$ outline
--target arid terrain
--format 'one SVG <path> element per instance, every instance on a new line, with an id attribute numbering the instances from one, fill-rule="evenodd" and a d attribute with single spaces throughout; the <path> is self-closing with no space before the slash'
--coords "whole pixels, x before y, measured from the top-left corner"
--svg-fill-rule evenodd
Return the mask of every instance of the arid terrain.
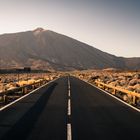
<path id="1" fill-rule="evenodd" d="M 140 93 L 140 72 L 125 72 L 102 70 L 90 70 L 88 71 L 81 71 L 67 72 L 70 73 L 72 75 L 77 77 L 88 82 L 93 83 L 95 82 L 95 80 L 112 86 L 119 87 L 120 87 L 124 89 L 138 93 Z M 39 73 L 21 74 L 1 74 L 0 77 L 0 91 L 8 90 L 9 89 L 13 87 L 19 87 L 25 85 L 30 84 L 41 79 L 45 79 L 49 81 L 55 78 L 55 77 L 59 77 L 61 75 L 65 75 L 65 71 L 64 73 L 49 73 L 51 74 L 45 73 Z"/>
<path id="2" fill-rule="evenodd" d="M 47 73 L 38 73 L 12 74 L 1 74 L 0 77 L 0 92 L 8 91 L 16 88 L 21 87 L 28 85 L 44 80 L 47 82 L 48 82 L 54 79 L 58 78 L 62 76 L 66 76 L 71 75 L 79 78 L 80 79 L 97 86 L 113 94 L 114 90 L 115 90 L 114 96 L 115 95 L 127 102 L 131 104 L 136 104 L 138 107 L 140 104 L 140 96 L 139 98 L 140 90 L 140 72 L 124 71 L 119 71 L 115 69 L 105 69 L 103 70 L 95 70 L 79 71 L 67 72 Z M 15 94 L 12 95 L 15 96 Z M 135 95 L 133 94 L 136 94 L 136 97 Z M 135 96 L 135 100 L 134 97 Z"/>
<path id="3" fill-rule="evenodd" d="M 123 88 L 127 90 L 132 91 L 139 93 L 140 93 L 140 72 L 123 72 L 107 71 L 83 71 L 83 72 L 75 74 L 77 76 L 81 79 L 85 80 L 89 82 L 94 83 L 95 81 L 96 80 L 104 83 L 110 85 Z"/>
<path id="4" fill-rule="evenodd" d="M 53 73 L 50 74 L 46 73 L 25 73 L 23 74 L 0 74 L 0 92 L 1 92 L 15 88 L 30 84 L 37 82 L 40 80 L 46 79 L 44 80 L 50 81 L 57 77 L 58 76 L 56 72 L 55 74 Z"/>

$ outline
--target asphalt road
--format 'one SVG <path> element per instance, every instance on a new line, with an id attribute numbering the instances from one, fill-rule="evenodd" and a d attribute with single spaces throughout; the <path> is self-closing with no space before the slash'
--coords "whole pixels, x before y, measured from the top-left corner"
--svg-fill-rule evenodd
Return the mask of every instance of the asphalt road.
<path id="1" fill-rule="evenodd" d="M 8 108 L 0 112 L 0 140 L 2 139 L 9 140 L 60 140 L 66 140 L 67 135 L 66 137 L 67 105 L 67 78 L 61 78 L 52 83 L 51 83 L 40 90 L 28 96 L 22 100 Z"/>
<path id="2" fill-rule="evenodd" d="M 72 111 L 72 132 L 73 140 L 136 140 L 140 139 L 140 134 L 139 136 L 140 128 L 140 113 L 134 110 L 115 99 L 90 85 L 86 83 L 75 78 L 71 78 L 70 81 L 71 81 Z"/>
<path id="3" fill-rule="evenodd" d="M 0 140 L 66 140 L 68 133 L 67 128 L 67 124 L 71 125 L 69 132 L 73 140 L 136 140 L 140 139 L 139 133 L 140 129 L 140 113 L 134 110 L 120 102 L 94 87 L 80 80 L 70 76 L 70 94 L 69 91 L 68 77 L 63 77 L 49 84 L 32 94 L 31 94 L 13 105 L 0 112 Z M 68 100 L 70 101 L 70 106 L 68 110 Z"/>

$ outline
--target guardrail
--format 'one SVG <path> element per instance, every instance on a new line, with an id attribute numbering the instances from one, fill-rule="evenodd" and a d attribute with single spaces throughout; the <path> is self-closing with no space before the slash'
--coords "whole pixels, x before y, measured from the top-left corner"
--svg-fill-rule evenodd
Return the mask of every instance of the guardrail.
<path id="1" fill-rule="evenodd" d="M 0 102 L 1 106 L 2 106 L 10 102 L 10 100 L 14 100 L 16 97 L 16 99 L 24 95 L 29 93 L 31 91 L 35 89 L 48 82 L 47 80 L 40 80 L 42 81 L 31 83 L 33 84 L 24 85 L 26 86 L 19 87 L 9 90 L 4 91 L 0 93 Z"/>
<path id="2" fill-rule="evenodd" d="M 108 92 L 111 88 L 112 92 L 110 92 L 114 95 L 118 96 L 124 100 L 125 101 L 129 103 L 134 105 L 138 105 L 140 102 L 140 94 L 135 92 L 129 91 L 120 87 L 117 87 L 103 83 L 96 80 L 95 79 L 95 84 L 100 88 L 105 89 L 103 90 L 108 90 Z"/>

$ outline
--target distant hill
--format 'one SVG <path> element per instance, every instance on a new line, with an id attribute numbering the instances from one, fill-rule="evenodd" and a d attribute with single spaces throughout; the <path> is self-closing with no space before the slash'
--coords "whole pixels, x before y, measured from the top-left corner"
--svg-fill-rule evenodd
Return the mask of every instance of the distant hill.
<path id="1" fill-rule="evenodd" d="M 7 34 L 0 35 L 0 67 L 3 68 L 11 68 L 32 67 L 33 69 L 37 69 L 60 70 L 73 70 L 94 69 L 117 68 L 122 69 L 140 69 L 140 58 L 129 58 L 117 57 L 113 55 L 103 52 L 93 47 L 81 42 L 71 38 L 54 32 L 49 30 L 45 30 L 41 28 L 37 28 L 36 30 L 32 31 L 23 32 L 19 33 Z"/>

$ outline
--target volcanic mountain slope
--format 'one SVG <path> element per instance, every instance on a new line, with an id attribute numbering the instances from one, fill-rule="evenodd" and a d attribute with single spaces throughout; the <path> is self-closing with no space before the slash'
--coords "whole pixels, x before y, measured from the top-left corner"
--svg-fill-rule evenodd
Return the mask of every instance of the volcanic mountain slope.
<path id="1" fill-rule="evenodd" d="M 99 68 L 99 69 L 111 67 L 116 68 L 137 69 L 135 68 L 140 69 L 140 58 L 132 58 L 128 59 L 114 56 L 107 53 L 101 51 L 93 47 L 66 36 L 53 32 L 54 31 L 45 30 L 41 28 L 39 28 L 35 29 L 37 30 L 18 33 L 0 35 L 0 62 L 1 68 L 15 68 L 29 66 L 35 69 L 44 69 L 65 70 L 86 69 L 90 69 Z"/>

